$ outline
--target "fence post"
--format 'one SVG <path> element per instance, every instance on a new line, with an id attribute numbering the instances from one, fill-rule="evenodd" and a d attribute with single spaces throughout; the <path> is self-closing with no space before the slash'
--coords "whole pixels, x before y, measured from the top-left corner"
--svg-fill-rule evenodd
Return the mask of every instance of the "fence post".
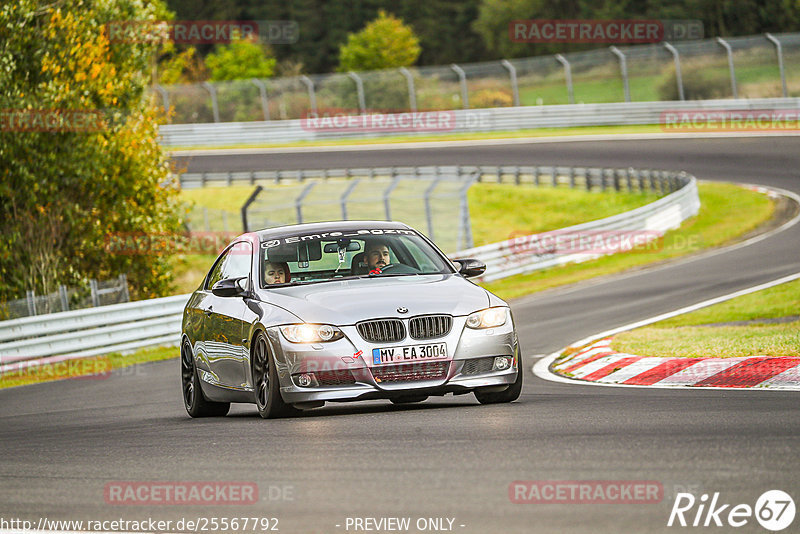
<path id="1" fill-rule="evenodd" d="M 614 170 L 612 169 L 613 180 L 614 188 L 616 192 L 619 192 L 621 188 L 619 176 L 620 170 L 618 169 Z"/>
<path id="2" fill-rule="evenodd" d="M 451 69 L 458 75 L 460 83 L 462 100 L 462 104 L 463 109 L 469 109 L 468 94 L 467 84 L 466 79 L 466 75 L 464 71 L 461 67 L 456 64 L 451 64 Z"/>
<path id="3" fill-rule="evenodd" d="M 100 306 L 97 280 L 93 279 L 88 280 L 90 284 L 91 298 L 93 307 L 98 307 Z"/>
<path id="4" fill-rule="evenodd" d="M 565 77 L 568 93 L 569 104 L 575 104 L 574 91 L 572 78 L 571 71 L 571 66 L 567 59 L 561 54 L 556 54 L 555 57 L 556 60 L 563 65 L 564 69 Z"/>
<path id="5" fill-rule="evenodd" d="M 431 240 L 434 240 L 434 228 L 432 215 L 432 211 L 430 203 L 430 197 L 441 179 L 441 176 L 437 175 L 433 180 L 430 186 L 425 189 L 424 196 L 425 210 L 427 223 L 428 227 L 428 235 Z"/>
<path id="6" fill-rule="evenodd" d="M 551 169 L 551 183 L 552 187 L 557 188 L 558 184 L 558 178 L 557 169 L 554 165 Z"/>
<path id="7" fill-rule="evenodd" d="M 720 37 L 716 38 L 717 43 L 721 45 L 726 51 L 727 59 L 729 67 L 730 76 L 731 82 L 732 94 L 734 99 L 738 99 L 738 92 L 736 79 L 732 49 L 728 42 Z"/>
<path id="8" fill-rule="evenodd" d="M 592 169 L 589 169 L 585 168 L 584 170 L 585 188 L 587 192 L 590 192 L 592 188 Z"/>
<path id="9" fill-rule="evenodd" d="M 128 286 L 127 277 L 125 273 L 121 273 L 119 276 L 119 280 L 121 285 L 123 298 L 123 302 L 129 302 L 130 300 L 129 290 Z"/>
<path id="10" fill-rule="evenodd" d="M 61 302 L 62 311 L 69 311 L 69 302 L 67 290 L 66 286 L 62 285 L 59 285 L 59 294 Z"/>
<path id="11" fill-rule="evenodd" d="M 627 68 L 626 59 L 625 55 L 615 46 L 612 46 L 608 48 L 614 55 L 618 57 L 619 61 L 622 78 L 623 82 L 625 102 L 630 102 L 630 91 Z"/>
<path id="12" fill-rule="evenodd" d="M 258 185 L 251 194 L 245 202 L 241 208 L 241 213 L 243 229 L 243 232 L 249 232 L 249 228 L 248 221 L 247 211 L 249 207 L 255 200 L 262 190 L 264 188 L 260 185 Z"/>
<path id="13" fill-rule="evenodd" d="M 37 315 L 36 307 L 35 302 L 35 295 L 33 290 L 26 290 L 26 296 L 28 311 L 29 316 Z"/>
<path id="14" fill-rule="evenodd" d="M 767 39 L 775 45 L 778 60 L 778 64 L 781 78 L 783 96 L 785 99 L 788 95 L 784 64 L 782 52 L 782 45 L 778 39 L 771 35 L 771 33 L 766 33 L 765 36 Z"/>
<path id="15" fill-rule="evenodd" d="M 405 67 L 400 67 L 399 72 L 406 78 L 408 90 L 409 100 L 409 104 L 411 111 L 416 112 L 417 110 L 416 97 L 414 81 L 413 76 L 409 70 Z"/>
<path id="16" fill-rule="evenodd" d="M 169 113 L 170 105 L 168 92 L 159 84 L 154 84 L 154 89 L 161 95 L 163 108 L 165 113 L 168 117 Z"/>
<path id="17" fill-rule="evenodd" d="M 685 100 L 684 88 L 682 78 L 680 58 L 679 54 L 676 48 L 668 42 L 664 42 L 663 45 L 673 56 L 675 66 L 676 74 L 676 81 L 678 90 L 679 98 L 682 102 Z"/>
<path id="18" fill-rule="evenodd" d="M 317 111 L 317 106 L 315 93 L 315 89 L 313 81 L 306 75 L 301 75 L 300 79 L 307 87 L 310 104 L 312 112 L 316 114 L 318 110 Z"/>
<path id="19" fill-rule="evenodd" d="M 573 189 L 575 188 L 575 168 L 570 166 L 569 171 L 569 178 L 570 188 Z"/>
<path id="20" fill-rule="evenodd" d="M 348 76 L 355 81 L 356 85 L 359 109 L 362 114 L 366 113 L 365 97 L 362 79 L 353 71 L 348 71 Z"/>
<path id="21" fill-rule="evenodd" d="M 311 190 L 318 183 L 313 181 L 308 183 L 308 184 L 298 196 L 295 201 L 296 212 L 297 220 L 297 224 L 303 224 L 302 205 L 304 199 Z"/>
<path id="22" fill-rule="evenodd" d="M 348 186 L 345 191 L 340 198 L 340 203 L 342 215 L 343 220 L 348 220 L 347 205 L 347 200 L 349 196 L 358 184 L 360 181 L 360 179 L 354 179 Z"/>
<path id="23" fill-rule="evenodd" d="M 512 89 L 514 107 L 520 106 L 518 86 L 517 75 L 515 67 L 506 59 L 502 59 L 501 63 L 509 72 Z"/>
<path id="24" fill-rule="evenodd" d="M 626 172 L 626 184 L 628 192 L 632 192 L 633 190 L 632 177 L 634 170 L 632 167 L 629 167 Z"/>
<path id="25" fill-rule="evenodd" d="M 540 186 L 540 169 L 538 165 L 534 167 L 533 172 L 533 181 L 535 186 L 538 187 Z"/>
<path id="26" fill-rule="evenodd" d="M 220 122 L 216 88 L 208 82 L 202 82 L 201 85 L 203 87 L 208 91 L 211 98 L 212 106 L 212 112 L 215 124 Z"/>
<path id="27" fill-rule="evenodd" d="M 401 179 L 401 176 L 394 176 L 392 181 L 390 185 L 384 190 L 383 197 L 385 212 L 386 220 L 391 222 L 391 215 L 390 196 L 392 192 L 396 187 Z"/>
<path id="28" fill-rule="evenodd" d="M 467 195 L 469 188 L 476 182 L 476 175 L 472 174 L 461 189 L 460 194 L 460 203 L 461 221 L 459 225 L 458 240 L 458 248 L 461 250 L 472 248 L 474 245 L 471 227 Z"/>
<path id="29" fill-rule="evenodd" d="M 251 82 L 259 88 L 260 97 L 264 119 L 264 120 L 269 122 L 270 118 L 268 100 L 266 86 L 262 80 L 256 79 L 251 79 Z"/>

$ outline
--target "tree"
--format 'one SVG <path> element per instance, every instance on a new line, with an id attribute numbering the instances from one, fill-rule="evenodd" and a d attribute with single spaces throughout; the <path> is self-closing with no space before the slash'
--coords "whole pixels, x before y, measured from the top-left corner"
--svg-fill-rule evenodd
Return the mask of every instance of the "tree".
<path id="1" fill-rule="evenodd" d="M 172 280 L 167 257 L 130 252 L 112 255 L 105 248 L 110 238 L 118 234 L 168 234 L 181 230 L 181 214 L 167 159 L 158 142 L 158 117 L 146 94 L 156 44 L 140 40 L 111 40 L 107 24 L 118 21 L 157 21 L 170 16 L 161 2 L 76 0 L 68 5 L 37 0 L 19 0 L 0 6 L 0 109 L 3 115 L 0 134 L 0 301 L 20 297 L 30 288 L 39 294 L 55 291 L 57 284 L 74 285 L 88 278 L 108 279 L 126 272 L 135 298 L 165 295 Z M 62 123 L 42 122 L 41 118 L 60 119 Z"/>
<path id="2" fill-rule="evenodd" d="M 205 63 L 210 72 L 210 80 L 217 81 L 257 78 L 269 78 L 275 73 L 276 59 L 272 57 L 269 49 L 259 43 L 255 37 L 250 39 L 238 39 L 226 45 L 218 45 L 215 50 L 206 57 Z"/>
<path id="3" fill-rule="evenodd" d="M 403 67 L 413 65 L 421 53 L 418 39 L 411 28 L 407 26 L 399 19 L 389 15 L 384 11 L 380 11 L 378 18 L 369 23 L 363 30 L 355 34 L 350 34 L 346 43 L 340 47 L 339 58 L 339 71 L 361 71 Z"/>

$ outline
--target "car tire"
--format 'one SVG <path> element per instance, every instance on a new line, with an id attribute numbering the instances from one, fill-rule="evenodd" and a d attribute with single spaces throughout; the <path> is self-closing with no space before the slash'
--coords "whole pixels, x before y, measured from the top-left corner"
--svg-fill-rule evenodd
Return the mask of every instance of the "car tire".
<path id="1" fill-rule="evenodd" d="M 260 416 L 266 419 L 290 416 L 300 412 L 292 406 L 284 402 L 280 394 L 280 387 L 276 368 L 274 363 L 274 359 L 270 353 L 266 339 L 263 333 L 258 333 L 255 338 L 252 350 L 252 373 L 256 405 Z"/>
<path id="2" fill-rule="evenodd" d="M 518 353 L 517 372 L 517 376 L 515 382 L 506 389 L 499 392 L 483 392 L 479 389 L 475 390 L 474 394 L 477 400 L 482 404 L 510 403 L 518 399 L 521 393 L 523 380 L 523 368 L 522 355 Z"/>
<path id="3" fill-rule="evenodd" d="M 408 404 L 422 402 L 428 399 L 428 396 L 408 396 L 406 397 L 394 398 L 390 399 L 391 403 L 398 405 Z"/>
<path id="4" fill-rule="evenodd" d="M 185 408 L 187 412 L 192 418 L 211 417 L 218 417 L 225 416 L 228 412 L 230 408 L 230 403 L 208 401 L 204 396 L 201 387 L 192 349 L 188 340 L 184 340 L 181 346 L 181 366 L 182 394 Z"/>

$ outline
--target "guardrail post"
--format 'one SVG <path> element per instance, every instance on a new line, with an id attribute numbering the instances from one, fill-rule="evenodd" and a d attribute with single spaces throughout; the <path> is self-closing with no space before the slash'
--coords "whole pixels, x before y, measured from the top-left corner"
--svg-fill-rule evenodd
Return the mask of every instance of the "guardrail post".
<path id="1" fill-rule="evenodd" d="M 732 94 L 734 99 L 738 99 L 738 93 L 737 84 L 734 65 L 734 60 L 731 45 L 730 47 L 729 43 L 720 37 L 716 37 L 716 42 L 722 46 L 726 51 L 727 58 L 729 69 L 731 82 Z"/>
<path id="2" fill-rule="evenodd" d="M 404 67 L 400 67 L 399 72 L 406 78 L 408 90 L 409 100 L 409 104 L 411 111 L 416 112 L 417 110 L 416 97 L 414 81 L 413 76 L 409 70 Z"/>
<path id="3" fill-rule="evenodd" d="M 558 178 L 557 169 L 554 165 L 551 169 L 551 184 L 553 188 L 557 188 L 558 186 Z"/>
<path id="4" fill-rule="evenodd" d="M 266 86 L 262 80 L 256 79 L 251 79 L 250 81 L 257 86 L 259 90 L 262 109 L 263 115 L 265 121 L 269 121 L 270 119 L 268 100 Z"/>
<path id="5" fill-rule="evenodd" d="M 783 96 L 785 99 L 788 95 L 784 64 L 782 52 L 782 45 L 779 40 L 774 37 L 771 33 L 766 33 L 765 36 L 767 39 L 775 45 L 778 60 L 778 64 L 781 78 Z"/>
<path id="6" fill-rule="evenodd" d="M 521 181 L 521 173 L 520 168 L 519 166 L 515 166 L 514 177 L 515 181 L 515 185 L 520 185 Z"/>
<path id="7" fill-rule="evenodd" d="M 28 310 L 28 313 L 30 316 L 37 315 L 36 307 L 35 302 L 35 295 L 33 290 L 26 290 L 26 298 Z"/>
<path id="8" fill-rule="evenodd" d="M 634 169 L 629 167 L 626 171 L 626 184 L 628 192 L 633 192 L 632 177 L 634 170 Z"/>
<path id="9" fill-rule="evenodd" d="M 592 169 L 584 169 L 585 188 L 587 192 L 590 192 L 592 188 Z"/>
<path id="10" fill-rule="evenodd" d="M 119 275 L 119 280 L 122 290 L 123 302 L 129 302 L 130 298 L 127 279 L 127 276 L 124 272 Z"/>
<path id="11" fill-rule="evenodd" d="M 663 45 L 673 56 L 676 74 L 676 81 L 678 90 L 679 98 L 682 102 L 685 100 L 684 88 L 682 78 L 680 58 L 679 54 L 676 48 L 668 42 L 664 42 Z"/>
<path id="12" fill-rule="evenodd" d="M 648 175 L 650 190 L 650 191 L 654 193 L 656 192 L 655 171 L 651 169 L 647 170 Z"/>
<path id="13" fill-rule="evenodd" d="M 153 88 L 161 95 L 163 108 L 166 115 L 168 116 L 170 107 L 169 97 L 168 93 L 162 86 L 158 84 L 154 84 Z"/>
<path id="14" fill-rule="evenodd" d="M 349 71 L 347 74 L 350 78 L 354 80 L 356 84 L 357 94 L 359 109 L 362 114 L 366 113 L 365 97 L 362 79 L 353 71 Z"/>
<path id="15" fill-rule="evenodd" d="M 317 106 L 315 93 L 315 89 L 313 81 L 306 75 L 300 76 L 300 80 L 306 85 L 308 93 L 311 111 L 316 114 L 318 110 L 317 111 Z"/>
<path id="16" fill-rule="evenodd" d="M 640 194 L 645 192 L 645 181 L 644 174 L 641 170 L 637 169 L 635 171 L 637 179 L 638 179 L 638 186 Z"/>
<path id="17" fill-rule="evenodd" d="M 361 179 L 354 179 L 348 186 L 345 191 L 340 198 L 340 203 L 342 215 L 343 220 L 348 220 L 347 205 L 347 200 L 349 196 L 355 188 L 359 183 Z"/>
<path id="18" fill-rule="evenodd" d="M 249 232 L 248 218 L 247 211 L 250 205 L 255 201 L 257 197 L 263 189 L 262 185 L 258 185 L 251 194 L 242 206 L 241 209 L 242 224 L 243 226 L 243 232 Z"/>
<path id="19" fill-rule="evenodd" d="M 519 96 L 517 75 L 515 67 L 506 59 L 502 59 L 501 63 L 509 72 L 512 90 L 513 98 L 513 103 L 516 108 L 520 105 Z"/>
<path id="20" fill-rule="evenodd" d="M 386 220 L 391 222 L 391 215 L 390 196 L 393 191 L 399 183 L 402 178 L 399 176 L 394 176 L 392 181 L 390 185 L 386 188 L 383 194 L 384 205 L 385 211 Z M 393 167 L 393 171 L 395 170 Z"/>
<path id="21" fill-rule="evenodd" d="M 100 306 L 97 280 L 93 279 L 89 279 L 91 295 L 92 304 L 95 308 Z"/>
<path id="22" fill-rule="evenodd" d="M 61 302 L 62 311 L 69 311 L 69 302 L 66 285 L 59 285 L 59 294 Z M 126 285 L 126 293 L 127 291 L 127 283 Z"/>
<path id="23" fill-rule="evenodd" d="M 297 220 L 297 224 L 303 224 L 302 205 L 304 199 L 313 188 L 317 182 L 309 182 L 307 185 L 296 199 L 295 204 Z"/>
<path id="24" fill-rule="evenodd" d="M 451 69 L 458 75 L 460 83 L 463 109 L 469 109 L 468 94 L 466 75 L 463 69 L 459 66 L 455 64 L 451 64 Z"/>
<path id="25" fill-rule="evenodd" d="M 621 188 L 619 176 L 619 172 L 618 168 L 617 170 L 612 170 L 614 188 L 616 192 L 619 192 Z"/>
<path id="26" fill-rule="evenodd" d="M 432 240 L 434 240 L 434 227 L 432 213 L 432 209 L 430 203 L 430 198 L 434 190 L 440 181 L 442 176 L 437 175 L 433 180 L 430 186 L 425 189 L 424 196 L 424 202 L 425 206 L 426 220 L 428 227 L 428 237 Z"/>
<path id="27" fill-rule="evenodd" d="M 540 187 L 540 170 L 539 166 L 535 166 L 533 169 L 533 182 L 536 187 Z"/>
<path id="28" fill-rule="evenodd" d="M 630 102 L 630 91 L 627 68 L 626 59 L 625 55 L 615 46 L 608 47 L 612 53 L 618 57 L 619 61 L 622 78 L 623 83 L 624 91 L 625 102 Z"/>
<path id="29" fill-rule="evenodd" d="M 231 186 L 233 181 L 233 178 L 232 171 L 228 171 L 227 174 L 226 178 L 227 186 Z"/>
<path id="30" fill-rule="evenodd" d="M 220 122 L 216 88 L 208 82 L 202 82 L 201 85 L 203 87 L 207 90 L 211 98 L 212 106 L 212 112 L 215 124 Z"/>
<path id="31" fill-rule="evenodd" d="M 570 166 L 569 171 L 569 178 L 570 188 L 573 189 L 575 188 L 575 168 Z"/>
<path id="32" fill-rule="evenodd" d="M 575 104 L 574 91 L 572 78 L 571 71 L 571 66 L 567 59 L 561 54 L 556 54 L 555 57 L 556 60 L 563 65 L 568 93 L 569 104 Z"/>

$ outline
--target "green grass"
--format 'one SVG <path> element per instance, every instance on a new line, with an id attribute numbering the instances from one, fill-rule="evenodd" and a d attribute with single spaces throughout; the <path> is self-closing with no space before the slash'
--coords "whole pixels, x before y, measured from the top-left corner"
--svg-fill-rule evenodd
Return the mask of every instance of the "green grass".
<path id="1" fill-rule="evenodd" d="M 800 321 L 790 323 L 780 324 L 721 327 L 694 327 L 688 326 L 672 328 L 647 327 L 620 334 L 613 339 L 612 348 L 618 351 L 639 356 L 656 357 L 713 357 L 718 358 L 760 356 L 783 357 L 800 357 Z"/>
<path id="2" fill-rule="evenodd" d="M 636 193 L 597 192 L 587 193 L 583 190 L 481 183 L 474 186 L 469 190 L 468 197 L 474 242 L 476 246 L 497 242 L 511 237 L 549 231 L 625 212 L 655 201 L 658 197 L 651 193 L 640 194 Z"/>
<path id="3" fill-rule="evenodd" d="M 800 357 L 800 321 L 770 324 L 765 320 L 788 317 L 792 318 L 800 314 L 800 279 L 666 320 L 616 336 L 611 344 L 613 348 L 622 352 L 644 356 L 679 357 L 700 357 L 785 356 Z M 754 321 L 747 325 L 717 326 L 699 326 L 741 321 Z"/>
<path id="4" fill-rule="evenodd" d="M 732 184 L 718 183 L 701 183 L 698 188 L 702 206 L 698 215 L 685 222 L 679 229 L 669 232 L 652 247 L 604 257 L 580 264 L 573 264 L 507 278 L 482 285 L 504 299 L 516 298 L 550 288 L 627 270 L 666 260 L 677 258 L 701 250 L 720 246 L 752 230 L 771 218 L 774 209 L 773 202 L 766 196 Z"/>
<path id="5" fill-rule="evenodd" d="M 77 359 L 55 364 L 42 365 L 0 375 L 0 389 L 10 387 L 68 379 L 84 376 L 84 380 L 101 380 L 108 377 L 108 372 L 141 363 L 170 359 L 179 356 L 179 351 L 177 347 L 157 347 L 142 349 L 127 355 L 116 353 L 90 358 Z"/>

